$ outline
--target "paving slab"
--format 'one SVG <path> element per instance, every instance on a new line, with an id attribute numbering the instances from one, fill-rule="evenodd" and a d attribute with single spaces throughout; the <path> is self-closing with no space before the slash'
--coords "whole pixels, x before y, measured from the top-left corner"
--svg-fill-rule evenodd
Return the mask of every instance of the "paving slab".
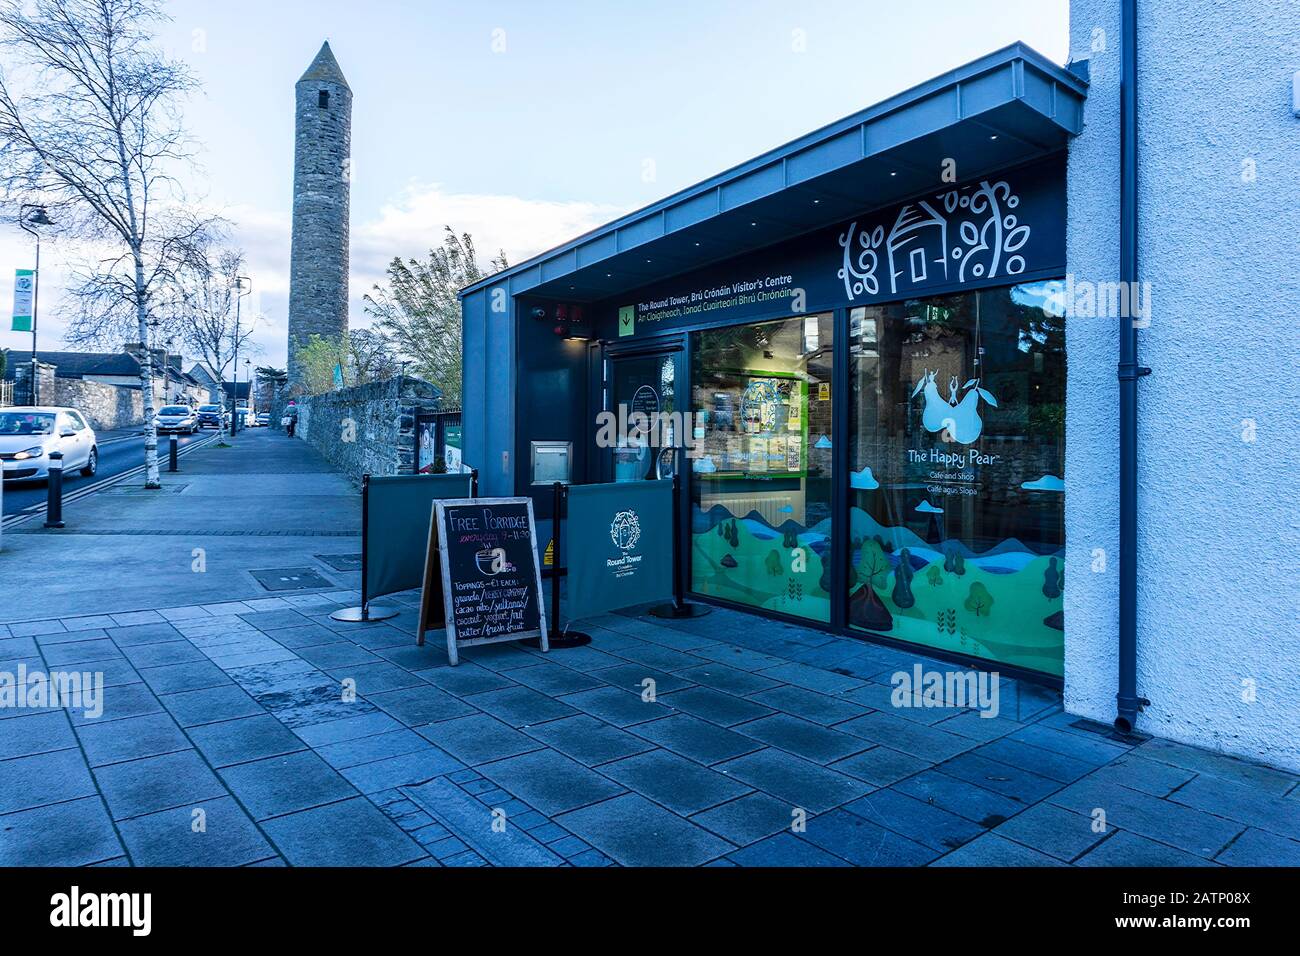
<path id="1" fill-rule="evenodd" d="M 303 741 L 271 715 L 259 714 L 189 728 L 189 734 L 196 747 L 214 767 L 220 768 L 306 750 Z"/>
<path id="2" fill-rule="evenodd" d="M 1105 812 L 1107 824 L 1185 851 L 1206 860 L 1211 859 L 1246 829 L 1245 825 L 1124 787 L 1087 778 L 1046 798 L 1050 803 L 1089 817 L 1098 809 Z"/>
<path id="3" fill-rule="evenodd" d="M 685 714 L 675 714 L 663 718 L 630 726 L 630 732 L 669 750 L 706 765 L 714 764 L 763 749 L 765 745 L 754 738 L 725 729 L 701 719 Z"/>
<path id="4" fill-rule="evenodd" d="M 1066 862 L 1072 861 L 1106 838 L 1107 833 L 1095 831 L 1093 819 L 1047 803 L 1040 803 L 1023 811 L 996 828 L 996 834 Z"/>
<path id="5" fill-rule="evenodd" d="M 494 817 L 492 810 L 450 780 L 443 778 L 418 786 L 402 788 L 404 793 L 422 807 L 449 831 L 455 834 L 494 866 L 557 866 L 565 862 L 563 858 L 509 818 Z"/>
<path id="6" fill-rule="evenodd" d="M 774 868 L 801 867 L 846 867 L 851 865 L 844 859 L 828 852 L 809 842 L 787 833 L 780 833 L 729 854 L 727 859 L 739 866 Z"/>
<path id="7" fill-rule="evenodd" d="M 635 792 L 684 817 L 750 793 L 750 787 L 725 774 L 713 771 L 685 758 L 661 749 L 657 749 L 601 766 L 600 772 Z"/>
<path id="8" fill-rule="evenodd" d="M 0 830 L 5 836 L 0 842 L 0 866 L 75 867 L 89 865 L 122 856 L 124 852 L 103 802 L 98 794 L 7 814 L 0 816 Z"/>
<path id="9" fill-rule="evenodd" d="M 554 750 L 546 749 L 482 765 L 477 770 L 509 793 L 548 816 L 553 816 L 610 798 L 624 792 L 622 786 Z"/>
<path id="10" fill-rule="evenodd" d="M 820 813 L 853 800 L 869 792 L 873 788 L 860 780 L 772 748 L 769 748 L 716 765 L 714 770 L 729 775 L 749 785 L 810 814 Z"/>
<path id="11" fill-rule="evenodd" d="M 805 831 L 799 835 L 805 840 L 857 866 L 923 866 L 939 856 L 942 850 L 907 837 L 884 827 L 858 813 L 849 812 L 847 807 L 813 817 L 807 821 Z"/>
<path id="12" fill-rule="evenodd" d="M 705 829 L 672 813 L 636 794 L 626 794 L 599 803 L 558 815 L 557 822 L 615 861 L 625 866 L 696 866 L 727 853 L 734 846 Z"/>
<path id="13" fill-rule="evenodd" d="M 95 791 L 95 783 L 79 749 L 68 749 L 0 761 L 0 815 L 92 795 Z"/>
<path id="14" fill-rule="evenodd" d="M 192 806 L 205 800 L 227 796 L 228 792 L 195 750 L 181 752 L 120 763 L 98 768 L 93 772 L 114 819 L 119 821 L 181 806 Z"/>
<path id="15" fill-rule="evenodd" d="M 1077 860 L 1075 866 L 1121 867 L 1211 867 L 1215 864 L 1201 857 L 1127 831 L 1119 831 Z"/>
<path id="16" fill-rule="evenodd" d="M 548 746 L 590 767 L 622 759 L 654 749 L 653 743 L 585 714 L 575 716 L 548 722 L 528 729 L 528 735 Z"/>
<path id="17" fill-rule="evenodd" d="M 295 866 L 335 866 L 342 867 L 397 866 L 425 858 L 427 854 L 421 847 L 366 799 L 357 797 L 275 818 L 264 823 L 262 827 L 289 863 Z"/>
<path id="18" fill-rule="evenodd" d="M 931 866 L 948 867 L 1054 867 L 1065 865 L 1053 857 L 990 833 L 979 837 L 933 862 Z"/>
<path id="19" fill-rule="evenodd" d="M 139 866 L 243 866 L 266 859 L 276 852 L 233 798 L 224 797 L 136 818 L 122 822 L 120 829 L 133 863 Z"/>
<path id="20" fill-rule="evenodd" d="M 543 749 L 545 744 L 486 714 L 473 714 L 468 716 L 427 724 L 416 729 L 420 735 L 465 764 L 472 766 Z"/>
<path id="21" fill-rule="evenodd" d="M 288 755 L 272 757 L 227 767 L 219 771 L 227 786 L 258 821 L 341 800 L 356 795 L 357 791 L 337 772 L 312 752 L 305 751 Z"/>

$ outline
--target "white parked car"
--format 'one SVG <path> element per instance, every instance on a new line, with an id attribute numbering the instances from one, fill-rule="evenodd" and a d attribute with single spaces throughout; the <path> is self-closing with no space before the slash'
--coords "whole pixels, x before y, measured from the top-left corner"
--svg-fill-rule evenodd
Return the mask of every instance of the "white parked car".
<path id="1" fill-rule="evenodd" d="M 199 428 L 198 412 L 184 405 L 171 405 L 162 407 L 155 415 L 155 422 L 156 430 L 159 435 L 170 433 L 184 433 L 192 436 Z"/>
<path id="2" fill-rule="evenodd" d="M 79 469 L 82 475 L 89 477 L 96 473 L 98 462 L 97 440 L 95 434 L 78 411 L 70 408 L 46 407 L 0 407 L 0 460 L 4 480 L 38 480 L 48 478 L 51 452 L 58 451 L 63 453 L 63 469 L 65 473 Z"/>

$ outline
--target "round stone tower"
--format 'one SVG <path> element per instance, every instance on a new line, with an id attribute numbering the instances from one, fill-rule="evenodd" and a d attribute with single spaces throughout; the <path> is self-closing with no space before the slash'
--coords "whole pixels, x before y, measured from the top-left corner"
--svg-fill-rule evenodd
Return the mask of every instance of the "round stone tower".
<path id="1" fill-rule="evenodd" d="M 302 391 L 297 354 L 313 334 L 326 338 L 339 338 L 348 327 L 352 92 L 327 41 L 296 85 L 296 123 L 292 245 L 288 329 L 288 395 Z"/>

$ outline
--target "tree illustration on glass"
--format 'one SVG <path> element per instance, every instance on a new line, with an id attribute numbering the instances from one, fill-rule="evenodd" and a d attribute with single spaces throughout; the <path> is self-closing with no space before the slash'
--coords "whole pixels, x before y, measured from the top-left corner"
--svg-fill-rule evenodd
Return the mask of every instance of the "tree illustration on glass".
<path id="1" fill-rule="evenodd" d="M 1053 600 L 1060 597 L 1062 592 L 1060 584 L 1061 575 L 1059 570 L 1057 559 L 1054 557 L 1049 560 L 1049 564 L 1044 575 L 1044 584 L 1042 590 L 1046 598 Z"/>
<path id="2" fill-rule="evenodd" d="M 858 572 L 865 584 L 874 589 L 884 588 L 891 566 L 878 541 L 873 539 L 864 542 L 858 566 Z"/>
<path id="3" fill-rule="evenodd" d="M 780 553 L 774 549 L 766 556 L 765 565 L 768 575 L 777 576 L 784 574 L 784 567 Z"/>
<path id="4" fill-rule="evenodd" d="M 937 587 L 943 584 L 943 575 L 938 563 L 930 564 L 926 574 L 928 583 L 932 587 Z"/>
<path id="5" fill-rule="evenodd" d="M 977 617 L 989 615 L 994 601 L 993 597 L 981 582 L 977 581 L 971 584 L 964 606 L 967 610 L 973 612 Z"/>
<path id="6" fill-rule="evenodd" d="M 910 561 L 910 551 L 904 547 L 899 553 L 899 562 L 895 572 L 895 582 L 891 597 L 895 605 L 903 610 L 913 607 L 916 601 L 910 587 L 914 574 Z"/>

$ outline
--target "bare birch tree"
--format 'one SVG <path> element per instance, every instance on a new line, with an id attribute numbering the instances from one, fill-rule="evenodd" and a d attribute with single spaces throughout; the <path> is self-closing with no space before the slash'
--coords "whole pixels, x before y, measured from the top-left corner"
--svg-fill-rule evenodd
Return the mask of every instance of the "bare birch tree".
<path id="1" fill-rule="evenodd" d="M 211 224 L 185 211 L 178 177 L 193 160 L 193 150 L 181 122 L 179 103 L 196 85 L 184 65 L 166 58 L 156 46 L 152 30 L 164 17 L 156 0 L 0 0 L 0 47 L 5 54 L 0 76 L 0 186 L 8 197 L 45 204 L 55 213 L 63 233 L 110 252 L 111 258 L 85 271 L 78 291 L 81 308 L 73 333 L 81 341 L 107 338 L 133 320 L 134 336 L 144 346 L 140 377 L 145 417 L 145 488 L 160 488 L 154 409 L 153 360 L 148 345 L 159 289 L 169 281 L 184 249 Z"/>
<path id="2" fill-rule="evenodd" d="M 237 249 L 217 248 L 211 240 L 205 238 L 189 245 L 186 254 L 173 272 L 167 287 L 168 312 L 171 325 L 182 342 L 217 377 L 219 389 L 238 351 L 249 355 L 254 351 L 250 342 L 257 320 L 256 315 L 241 316 L 235 302 L 240 293 L 237 285 L 245 265 L 243 253 Z M 223 388 L 219 400 L 225 406 L 226 398 Z"/>

